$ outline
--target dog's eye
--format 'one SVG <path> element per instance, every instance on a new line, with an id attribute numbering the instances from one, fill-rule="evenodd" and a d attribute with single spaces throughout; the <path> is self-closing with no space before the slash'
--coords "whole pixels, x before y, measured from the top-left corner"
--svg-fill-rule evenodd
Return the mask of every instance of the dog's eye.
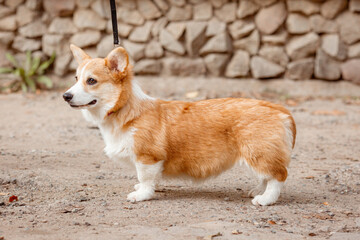
<path id="1" fill-rule="evenodd" d="M 89 85 L 93 85 L 97 83 L 98 82 L 94 79 L 92 78 L 88 78 L 90 79 L 87 79 L 86 83 Z"/>
<path id="2" fill-rule="evenodd" d="M 78 81 L 78 77 L 76 75 L 75 77 L 76 83 Z"/>

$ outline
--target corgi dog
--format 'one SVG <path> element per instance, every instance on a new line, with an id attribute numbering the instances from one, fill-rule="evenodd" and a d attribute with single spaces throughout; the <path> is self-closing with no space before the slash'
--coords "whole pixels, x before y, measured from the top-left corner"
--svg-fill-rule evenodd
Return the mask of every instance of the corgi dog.
<path id="1" fill-rule="evenodd" d="M 186 176 L 197 181 L 218 175 L 238 163 L 252 170 L 258 178 L 260 183 L 249 194 L 254 205 L 269 205 L 276 202 L 280 194 L 281 189 L 287 177 L 287 169 L 295 142 L 296 132 L 296 126 L 293 118 L 289 111 L 280 105 L 260 100 L 237 98 L 212 99 L 194 102 L 174 101 L 165 101 L 151 97 L 144 93 L 133 78 L 132 69 L 126 49 L 119 47 L 113 50 L 104 59 L 98 58 L 93 59 L 77 46 L 71 45 L 71 50 L 78 65 L 76 72 L 76 83 L 63 94 L 63 98 L 72 108 L 81 109 L 86 119 L 97 124 L 100 130 L 106 146 L 104 151 L 108 157 L 115 159 L 127 159 L 135 166 L 139 183 L 134 186 L 135 190 L 127 195 L 127 200 L 133 202 L 148 200 L 154 198 L 156 183 L 159 177 L 181 177 Z"/>

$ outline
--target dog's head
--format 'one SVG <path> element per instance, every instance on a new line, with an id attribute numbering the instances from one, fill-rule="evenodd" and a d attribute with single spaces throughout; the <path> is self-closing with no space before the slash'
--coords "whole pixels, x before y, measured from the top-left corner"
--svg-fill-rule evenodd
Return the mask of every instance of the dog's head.
<path id="1" fill-rule="evenodd" d="M 64 100 L 73 108 L 86 109 L 104 109 L 108 114 L 118 110 L 127 101 L 131 85 L 130 80 L 131 70 L 129 64 L 129 60 L 127 52 L 123 48 L 119 47 L 110 52 L 107 57 L 103 59 L 97 58 L 93 59 L 77 46 L 71 44 L 70 48 L 78 65 L 75 78 L 77 82 L 67 91 L 63 95 Z"/>

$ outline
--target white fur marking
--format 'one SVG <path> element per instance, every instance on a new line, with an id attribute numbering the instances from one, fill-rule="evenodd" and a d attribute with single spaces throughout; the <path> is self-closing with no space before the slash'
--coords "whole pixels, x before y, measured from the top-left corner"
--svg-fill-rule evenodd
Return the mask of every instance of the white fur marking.
<path id="1" fill-rule="evenodd" d="M 118 130 L 118 133 L 114 133 L 109 129 L 105 126 L 100 125 L 100 129 L 106 146 L 104 150 L 106 155 L 110 158 L 117 160 L 126 160 L 129 162 L 134 163 L 136 159 L 136 156 L 133 149 L 134 145 L 134 140 L 133 136 L 136 130 L 135 128 L 131 128 L 127 131 Z"/>
<path id="2" fill-rule="evenodd" d="M 135 187 L 136 191 L 133 192 L 129 194 L 128 193 L 127 200 L 132 202 L 148 200 L 152 198 L 154 196 L 156 183 L 157 180 L 160 176 L 163 170 L 163 161 L 160 161 L 156 163 L 151 165 L 145 164 L 138 162 L 135 163 L 136 168 L 138 177 L 138 179 L 140 183 L 135 185 Z"/>
<path id="3" fill-rule="evenodd" d="M 82 69 L 80 73 L 79 79 L 81 82 L 82 77 L 83 79 L 84 72 L 87 66 L 91 61 L 90 61 L 86 63 Z"/>
<path id="4" fill-rule="evenodd" d="M 69 93 L 73 94 L 73 99 L 71 100 L 71 104 L 76 105 L 85 105 L 94 100 L 94 98 L 92 94 L 85 92 L 84 88 L 81 81 L 78 81 L 75 85 L 70 88 L 67 92 L 71 92 Z"/>
<path id="5" fill-rule="evenodd" d="M 267 186 L 265 192 L 261 195 L 256 195 L 252 201 L 252 204 L 256 205 L 260 205 L 264 206 L 272 204 L 276 202 L 280 194 L 282 186 L 283 186 L 284 182 L 280 182 L 275 179 L 273 179 L 268 181 Z"/>

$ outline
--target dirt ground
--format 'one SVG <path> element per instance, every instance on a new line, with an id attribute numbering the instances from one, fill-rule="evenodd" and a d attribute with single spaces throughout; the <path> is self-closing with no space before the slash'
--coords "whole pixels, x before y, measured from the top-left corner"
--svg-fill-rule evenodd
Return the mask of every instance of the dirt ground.
<path id="1" fill-rule="evenodd" d="M 98 130 L 84 121 L 79 111 L 70 108 L 61 98 L 62 91 L 43 92 L 38 95 L 13 94 L 0 96 L 0 239 L 217 239 L 360 239 L 360 87 L 346 82 L 335 82 L 307 81 L 301 82 L 209 79 L 139 78 L 141 85 L 150 95 L 167 99 L 193 100 L 217 97 L 244 97 L 261 98 L 285 104 L 292 111 L 297 124 L 298 134 L 286 185 L 276 206 L 254 207 L 246 193 L 256 185 L 256 180 L 243 169 L 236 167 L 216 178 L 198 186 L 183 180 L 161 181 L 156 199 L 133 204 L 126 201 L 126 196 L 137 182 L 134 170 L 109 159 L 103 153 L 104 144 Z M 8 202 L 11 195 L 18 195 L 18 201 Z"/>

